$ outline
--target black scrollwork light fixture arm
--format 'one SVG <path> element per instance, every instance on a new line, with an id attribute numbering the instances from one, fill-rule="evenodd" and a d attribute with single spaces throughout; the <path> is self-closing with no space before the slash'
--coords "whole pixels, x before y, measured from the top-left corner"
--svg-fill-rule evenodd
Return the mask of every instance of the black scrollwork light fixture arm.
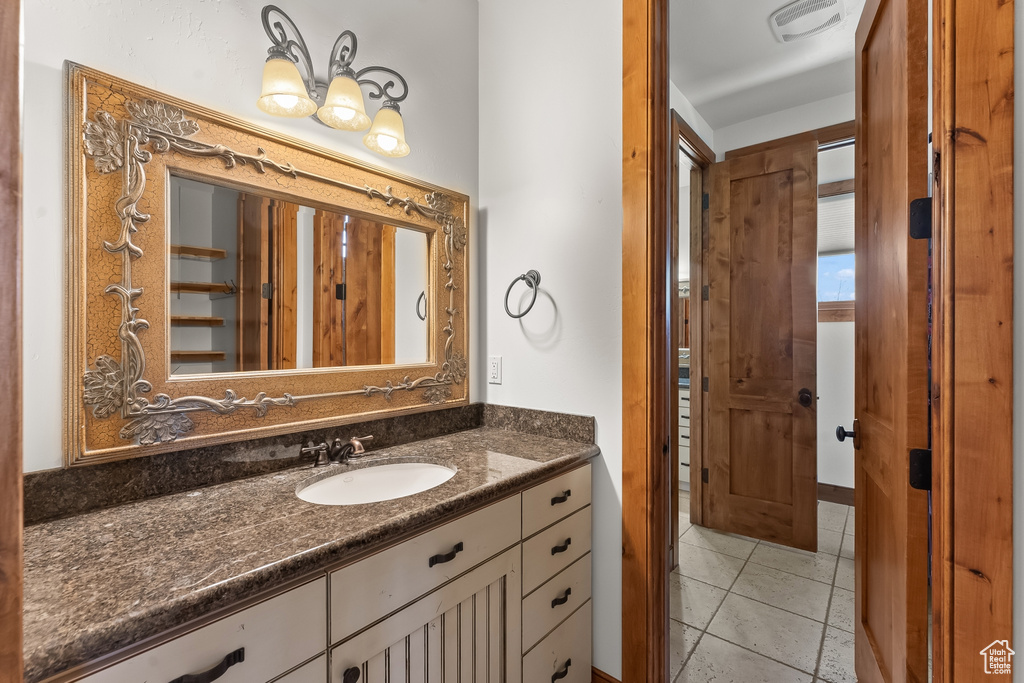
<path id="1" fill-rule="evenodd" d="M 352 67 L 358 48 L 358 39 L 354 32 L 345 29 L 336 40 L 330 54 L 326 81 L 317 80 L 308 48 L 297 26 L 284 11 L 274 5 L 266 5 L 262 11 L 263 27 L 273 43 L 268 50 L 268 59 L 286 58 L 299 65 L 310 97 L 320 105 L 324 102 L 330 81 L 340 75 L 351 77 L 362 86 L 370 86 L 369 98 L 375 100 L 383 100 L 381 107 L 397 110 L 408 94 L 408 83 L 402 75 L 393 69 L 382 66 L 369 66 L 357 71 Z M 379 81 L 372 78 L 368 74 L 381 74 L 385 77 Z"/>

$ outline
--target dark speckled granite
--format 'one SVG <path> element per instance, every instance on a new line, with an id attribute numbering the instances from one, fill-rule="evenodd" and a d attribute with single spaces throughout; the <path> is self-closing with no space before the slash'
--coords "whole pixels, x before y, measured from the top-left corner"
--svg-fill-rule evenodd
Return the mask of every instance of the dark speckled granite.
<path id="1" fill-rule="evenodd" d="M 592 417 L 582 416 L 523 408 L 483 404 L 483 425 L 500 429 L 585 443 L 595 443 L 596 420 Z"/>
<path id="2" fill-rule="evenodd" d="M 25 537 L 25 680 L 37 681 L 256 594 L 284 581 L 327 568 L 409 530 L 424 529 L 449 517 L 498 498 L 598 454 L 594 444 L 556 439 L 491 427 L 484 427 L 372 452 L 373 459 L 411 459 L 455 465 L 459 471 L 451 480 L 429 491 L 395 500 L 356 506 L 319 506 L 301 501 L 294 495 L 297 487 L 322 473 L 305 466 L 183 492 L 27 527 Z"/>
<path id="3" fill-rule="evenodd" d="M 482 424 L 483 405 L 476 404 L 448 409 L 382 419 L 332 428 L 181 451 L 97 465 L 28 473 L 24 478 L 25 524 L 33 524 L 153 497 L 265 474 L 294 467 L 311 458 L 300 458 L 299 450 L 307 441 L 326 442 L 338 437 L 374 435 L 373 448 L 384 448 L 475 428 Z"/>

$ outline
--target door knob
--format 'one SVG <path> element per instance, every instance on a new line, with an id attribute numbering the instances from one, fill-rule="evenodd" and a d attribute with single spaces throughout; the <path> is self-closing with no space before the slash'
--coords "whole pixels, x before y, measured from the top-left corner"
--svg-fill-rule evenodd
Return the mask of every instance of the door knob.
<path id="1" fill-rule="evenodd" d="M 813 396 L 810 390 L 806 388 L 802 388 L 798 393 L 798 401 L 801 406 L 806 407 L 811 407 L 813 400 Z"/>
<path id="2" fill-rule="evenodd" d="M 836 437 L 839 442 L 843 442 L 848 437 L 852 439 L 854 449 L 859 451 L 861 444 L 859 420 L 855 419 L 853 422 L 853 429 L 848 431 L 841 425 L 836 428 Z"/>

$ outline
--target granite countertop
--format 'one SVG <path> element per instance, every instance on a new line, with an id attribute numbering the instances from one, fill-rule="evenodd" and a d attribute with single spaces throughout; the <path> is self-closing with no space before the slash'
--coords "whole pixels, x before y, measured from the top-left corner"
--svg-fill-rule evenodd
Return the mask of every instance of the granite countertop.
<path id="1" fill-rule="evenodd" d="M 448 464 L 458 469 L 453 479 L 433 489 L 400 499 L 356 506 L 321 506 L 298 500 L 295 489 L 325 472 L 307 466 L 142 501 L 27 527 L 25 534 L 24 629 L 25 681 L 35 682 L 286 582 L 328 567 L 390 539 L 500 497 L 598 454 L 596 445 L 484 427 L 371 452 L 352 467 L 369 466 L 374 459 L 401 459 Z"/>

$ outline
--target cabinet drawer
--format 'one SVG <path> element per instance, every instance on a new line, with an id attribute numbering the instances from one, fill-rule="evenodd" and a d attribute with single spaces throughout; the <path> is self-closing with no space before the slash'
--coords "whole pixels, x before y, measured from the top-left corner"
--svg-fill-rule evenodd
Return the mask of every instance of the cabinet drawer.
<path id="1" fill-rule="evenodd" d="M 326 577 L 312 582 L 212 623 L 83 679 L 86 683 L 124 683 L 128 681 L 170 681 L 186 674 L 197 674 L 216 667 L 228 654 L 244 647 L 244 660 L 232 666 L 218 679 L 218 683 L 255 683 L 269 681 L 325 649 L 327 617 L 326 612 Z"/>
<path id="2" fill-rule="evenodd" d="M 588 506 L 523 543 L 523 596 L 527 595 L 556 574 L 591 550 L 591 507 Z"/>
<path id="3" fill-rule="evenodd" d="M 527 654 L 523 660 L 523 683 L 556 683 L 590 683 L 592 679 L 591 648 L 591 602 L 588 601 L 566 621 Z M 567 669 L 566 675 L 560 679 L 555 677 Z"/>
<path id="4" fill-rule="evenodd" d="M 521 498 L 519 494 L 451 522 L 358 562 L 331 573 L 331 642 L 335 643 L 384 617 L 518 542 L 520 537 Z M 432 557 L 437 562 L 430 567 Z"/>
<path id="5" fill-rule="evenodd" d="M 274 681 L 274 683 L 324 683 L 327 679 L 327 654 L 324 655 L 292 672 Z"/>
<path id="6" fill-rule="evenodd" d="M 591 597 L 591 555 L 587 554 L 551 579 L 523 600 L 523 653 L 527 652 L 539 641 Z"/>
<path id="7" fill-rule="evenodd" d="M 534 487 L 523 493 L 523 537 L 526 538 L 591 503 L 591 466 L 588 464 Z"/>

